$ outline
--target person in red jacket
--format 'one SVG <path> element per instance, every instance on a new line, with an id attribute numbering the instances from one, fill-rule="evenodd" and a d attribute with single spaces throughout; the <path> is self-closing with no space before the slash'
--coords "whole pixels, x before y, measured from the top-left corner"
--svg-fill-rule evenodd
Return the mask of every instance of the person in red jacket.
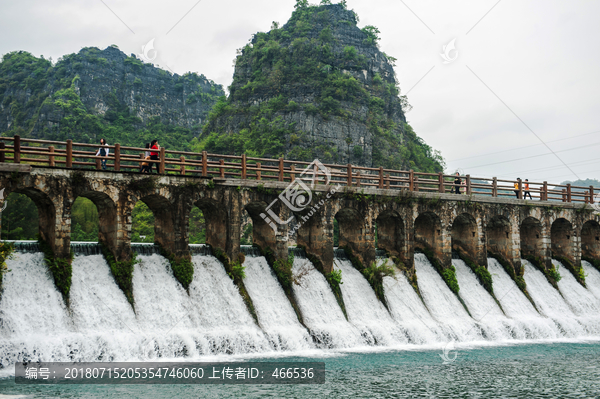
<path id="1" fill-rule="evenodd" d="M 158 155 L 159 155 L 158 151 L 160 147 L 157 140 L 153 140 L 151 143 L 150 159 L 152 160 L 159 161 L 159 159 Z M 155 164 L 157 173 L 159 172 L 159 166 L 158 162 L 153 162 L 155 163 L 150 163 L 149 170 L 150 173 L 152 173 L 152 168 Z"/>

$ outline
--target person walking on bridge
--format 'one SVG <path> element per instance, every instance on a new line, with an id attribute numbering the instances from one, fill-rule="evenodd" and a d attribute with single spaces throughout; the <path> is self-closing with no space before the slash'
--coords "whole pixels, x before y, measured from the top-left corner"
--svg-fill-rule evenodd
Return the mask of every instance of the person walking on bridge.
<path id="1" fill-rule="evenodd" d="M 160 147 L 158 144 L 158 140 L 154 140 L 151 142 L 151 146 L 150 159 L 158 161 L 159 159 L 158 154 L 159 156 L 158 149 L 159 151 Z M 153 162 L 155 163 L 150 163 L 149 170 L 150 173 L 152 173 L 152 168 L 154 164 L 156 167 L 157 175 L 159 172 L 159 166 L 158 162 Z"/>
<path id="2" fill-rule="evenodd" d="M 460 190 L 462 182 L 462 180 L 460 177 L 460 176 L 459 172 L 456 172 L 456 176 L 454 180 L 454 193 L 457 194 L 461 194 Z"/>
<path id="3" fill-rule="evenodd" d="M 101 165 L 103 170 L 106 170 L 106 164 L 109 153 L 109 149 L 105 139 L 103 138 L 101 139 L 100 140 L 100 145 L 101 145 L 96 154 L 96 156 L 99 156 L 104 157 L 101 161 Z"/>
<path id="4" fill-rule="evenodd" d="M 519 192 L 519 182 L 520 178 L 517 178 L 517 180 L 514 184 L 514 191 L 517 199 L 520 199 Z"/>
<path id="5" fill-rule="evenodd" d="M 530 193 L 530 190 L 529 186 L 528 179 L 525 179 L 524 188 L 524 199 L 528 198 L 527 197 L 528 194 L 531 200 L 532 198 L 532 197 Z"/>

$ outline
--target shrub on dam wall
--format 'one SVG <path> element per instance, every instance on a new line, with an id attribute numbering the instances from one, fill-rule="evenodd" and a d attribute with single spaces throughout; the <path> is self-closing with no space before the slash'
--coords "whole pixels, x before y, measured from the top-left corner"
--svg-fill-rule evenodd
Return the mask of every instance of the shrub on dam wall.
<path id="1" fill-rule="evenodd" d="M 44 254 L 44 260 L 53 276 L 55 285 L 62 295 L 67 307 L 69 303 L 69 294 L 71 286 L 72 268 L 72 262 L 74 255 L 73 251 L 70 252 L 70 256 L 67 258 L 56 257 L 54 252 L 49 244 L 40 237 L 38 240 L 39 246 Z"/>

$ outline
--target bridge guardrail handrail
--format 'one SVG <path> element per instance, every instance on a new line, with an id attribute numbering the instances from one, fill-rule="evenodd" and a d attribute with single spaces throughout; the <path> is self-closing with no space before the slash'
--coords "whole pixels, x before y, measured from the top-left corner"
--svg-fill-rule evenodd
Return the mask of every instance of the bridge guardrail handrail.
<path id="1" fill-rule="evenodd" d="M 371 187 L 401 190 L 448 193 L 455 193 L 457 186 L 461 194 L 501 197 L 515 197 L 523 200 L 525 192 L 525 184 L 529 185 L 528 193 L 534 198 L 545 201 L 552 200 L 556 201 L 594 203 L 594 187 L 574 186 L 567 184 L 550 184 L 546 182 L 534 182 L 482 177 L 460 176 L 462 184 L 454 183 L 455 175 L 399 170 L 351 165 L 323 164 L 328 168 L 332 182 L 355 187 Z M 101 144 L 72 143 L 72 140 L 62 141 L 21 138 L 18 134 L 13 137 L 0 137 L 0 163 L 11 162 L 16 163 L 29 162 L 35 165 L 46 165 L 52 168 L 62 164 L 67 168 L 78 166 L 88 166 L 101 170 L 101 160 L 107 159 L 107 167 L 116 171 L 127 170 L 139 170 L 144 159 L 144 152 L 153 150 L 138 147 L 122 146 L 118 143 L 107 146 L 110 151 L 108 156 L 95 156 Z M 286 160 L 282 158 L 275 159 L 237 155 L 214 154 L 204 151 L 200 153 L 160 149 L 158 162 L 151 162 L 157 165 L 159 174 L 172 173 L 183 175 L 193 174 L 208 177 L 252 179 L 259 180 L 294 181 L 311 162 Z M 316 169 L 317 184 L 324 184 L 327 177 Z"/>

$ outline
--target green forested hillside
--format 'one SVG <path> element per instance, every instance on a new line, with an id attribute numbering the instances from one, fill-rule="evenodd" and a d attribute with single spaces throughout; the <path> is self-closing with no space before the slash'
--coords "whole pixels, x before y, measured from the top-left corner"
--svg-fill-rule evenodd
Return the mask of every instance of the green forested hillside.
<path id="1" fill-rule="evenodd" d="M 354 12 L 346 9 L 345 2 L 334 4 L 322 2 L 320 6 L 310 6 L 306 1 L 298 0 L 290 20 L 281 27 L 275 22 L 270 31 L 257 33 L 249 43 L 239 51 L 229 97 L 222 97 L 211 113 L 200 137 L 193 145 L 193 149 L 219 153 L 238 154 L 244 152 L 252 156 L 265 157 L 280 157 L 308 161 L 316 158 L 329 163 L 350 163 L 359 165 L 431 172 L 442 171 L 444 163 L 441 155 L 426 144 L 406 122 L 403 109 L 408 107 L 406 97 L 399 97 L 400 91 L 393 69 L 394 58 L 380 51 L 377 45 L 379 30 L 372 26 L 357 28 L 358 17 Z"/>
<path id="2" fill-rule="evenodd" d="M 124 145 L 142 146 L 153 139 L 159 139 L 162 145 L 169 149 L 188 150 L 190 141 L 199 134 L 205 117 L 224 90 L 200 74 L 190 73 L 180 76 L 143 63 L 136 58 L 127 56 L 113 46 L 103 50 L 92 48 L 82 49 L 79 53 L 66 55 L 54 65 L 50 61 L 36 57 L 24 51 L 12 52 L 4 55 L 0 64 L 0 135 L 5 136 L 21 135 L 26 138 L 36 138 L 63 141 L 67 139 L 84 143 L 96 143 L 103 137 L 110 143 L 118 142 Z"/>

